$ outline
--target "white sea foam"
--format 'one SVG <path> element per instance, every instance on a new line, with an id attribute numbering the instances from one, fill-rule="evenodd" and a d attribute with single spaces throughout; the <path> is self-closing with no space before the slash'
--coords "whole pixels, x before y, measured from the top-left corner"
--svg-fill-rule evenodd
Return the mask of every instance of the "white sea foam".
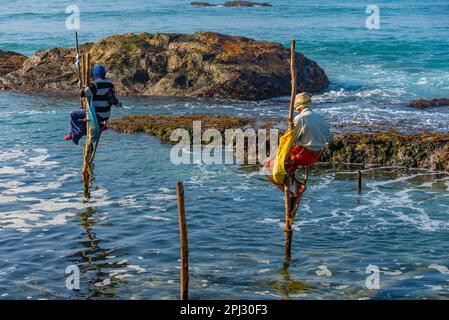
<path id="1" fill-rule="evenodd" d="M 146 272 L 146 269 L 141 267 L 137 265 L 127 265 L 127 268 L 135 270 L 138 273 L 142 273 Z"/>
<path id="2" fill-rule="evenodd" d="M 393 276 L 397 276 L 402 274 L 403 273 L 399 270 L 393 271 L 383 270 L 381 270 L 379 271 L 386 275 Z"/>
<path id="3" fill-rule="evenodd" d="M 328 267 L 324 265 L 322 265 L 318 266 L 318 270 L 315 271 L 315 273 L 319 276 L 330 277 L 332 276 L 332 272 L 328 269 Z"/>
<path id="4" fill-rule="evenodd" d="M 117 202 L 120 205 L 128 207 L 131 206 L 136 206 L 138 202 L 136 198 L 134 196 L 130 195 L 122 199 Z"/>
<path id="5" fill-rule="evenodd" d="M 164 201 L 177 199 L 177 196 L 173 195 L 161 194 L 157 195 L 154 195 L 150 196 L 150 199 L 153 201 Z"/>
<path id="6" fill-rule="evenodd" d="M 164 217 L 158 216 L 154 216 L 146 215 L 143 217 L 153 220 L 168 221 L 169 221 L 172 219 Z"/>
<path id="7" fill-rule="evenodd" d="M 428 266 L 428 268 L 437 270 L 438 271 L 443 274 L 448 275 L 449 275 L 449 269 L 445 266 L 436 264 L 432 264 Z"/>
<path id="8" fill-rule="evenodd" d="M 24 155 L 23 151 L 17 150 L 11 150 L 4 152 L 0 152 L 0 162 L 2 162 L 14 159 L 19 158 Z"/>
<path id="9" fill-rule="evenodd" d="M 433 291 L 439 291 L 443 290 L 443 287 L 439 285 L 425 285 L 425 287 L 429 288 Z"/>
<path id="10" fill-rule="evenodd" d="M 0 174 L 7 175 L 16 175 L 25 174 L 26 172 L 26 170 L 22 168 L 16 168 L 8 166 L 3 166 L 5 167 L 0 167 Z"/>
<path id="11" fill-rule="evenodd" d="M 0 187 L 6 189 L 12 189 L 17 188 L 21 186 L 25 185 L 25 183 L 17 180 L 9 180 L 3 181 L 5 180 L 0 180 Z"/>
<path id="12" fill-rule="evenodd" d="M 41 192 L 47 190 L 54 190 L 58 189 L 63 186 L 62 185 L 61 183 L 57 182 L 52 182 L 48 183 L 37 183 L 25 186 L 21 185 L 17 187 L 12 187 L 2 193 L 8 195 L 26 193 L 36 193 Z"/>

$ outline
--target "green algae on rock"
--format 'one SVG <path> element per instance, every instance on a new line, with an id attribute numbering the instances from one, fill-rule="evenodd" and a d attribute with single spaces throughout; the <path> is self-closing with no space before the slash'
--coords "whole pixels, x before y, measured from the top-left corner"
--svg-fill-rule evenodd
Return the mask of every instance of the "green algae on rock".
<path id="1" fill-rule="evenodd" d="M 414 135 L 400 133 L 394 130 L 383 131 L 385 132 L 369 133 L 356 132 L 334 133 L 334 141 L 322 151 L 321 161 L 336 164 L 352 164 L 400 166 L 406 167 L 421 168 L 436 171 L 444 171 L 449 172 L 449 133 L 436 133 L 426 132 Z M 111 121 L 110 127 L 119 132 L 130 133 L 140 132 L 159 137 L 163 142 L 170 142 L 170 133 L 177 128 L 185 129 L 192 135 L 192 121 L 201 121 L 202 130 L 214 128 L 222 133 L 227 129 L 264 128 L 262 129 L 278 128 L 282 119 L 259 119 L 234 116 L 186 115 L 182 116 L 174 115 L 145 115 L 139 116 L 126 117 Z M 270 143 L 267 137 L 267 151 Z"/>
<path id="2" fill-rule="evenodd" d="M 170 135 L 173 130 L 178 129 L 185 129 L 192 135 L 193 125 L 193 121 L 201 121 L 201 130 L 215 129 L 223 134 L 226 129 L 243 129 L 249 127 L 271 128 L 278 121 L 274 119 L 263 119 L 259 123 L 258 119 L 235 116 L 215 115 L 143 115 L 139 116 L 130 116 L 110 121 L 109 127 L 119 132 L 126 133 L 144 133 L 158 137 L 164 142 L 170 142 Z"/>
<path id="3" fill-rule="evenodd" d="M 436 133 L 426 132 L 414 135 L 401 133 L 394 130 L 388 130 L 388 131 L 376 133 L 343 133 L 334 135 L 334 141 L 322 152 L 321 161 L 336 163 L 348 163 L 369 164 L 410 167 L 428 169 L 434 171 L 449 171 L 449 133 Z"/>

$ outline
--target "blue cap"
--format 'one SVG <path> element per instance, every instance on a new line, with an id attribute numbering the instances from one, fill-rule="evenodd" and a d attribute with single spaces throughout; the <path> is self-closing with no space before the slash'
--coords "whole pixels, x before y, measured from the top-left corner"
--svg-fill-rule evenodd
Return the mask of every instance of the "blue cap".
<path id="1" fill-rule="evenodd" d="M 93 76 L 96 78 L 105 78 L 106 76 L 106 68 L 104 66 L 100 65 L 95 65 L 94 69 L 93 70 Z"/>

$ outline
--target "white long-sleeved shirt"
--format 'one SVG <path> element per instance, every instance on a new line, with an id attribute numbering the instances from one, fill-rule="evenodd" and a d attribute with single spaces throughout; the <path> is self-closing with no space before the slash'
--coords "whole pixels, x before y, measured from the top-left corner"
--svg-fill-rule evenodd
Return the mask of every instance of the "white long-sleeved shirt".
<path id="1" fill-rule="evenodd" d="M 315 152 L 321 151 L 326 145 L 331 142 L 333 138 L 329 126 L 321 115 L 313 111 L 308 108 L 304 108 L 299 115 L 294 118 L 294 122 L 295 126 L 299 126 L 297 129 L 295 139 L 296 144 L 300 145 L 309 150 Z"/>

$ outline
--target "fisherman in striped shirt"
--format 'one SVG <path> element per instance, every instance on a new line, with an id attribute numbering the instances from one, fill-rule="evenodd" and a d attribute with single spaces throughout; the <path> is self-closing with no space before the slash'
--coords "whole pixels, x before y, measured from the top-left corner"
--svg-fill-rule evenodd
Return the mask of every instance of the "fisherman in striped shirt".
<path id="1" fill-rule="evenodd" d="M 111 107 L 113 105 L 121 107 L 122 104 L 117 99 L 114 86 L 111 81 L 106 79 L 106 70 L 104 66 L 96 65 L 94 68 L 93 73 L 95 80 L 89 87 L 83 89 L 81 93 L 81 97 L 87 97 L 88 101 L 91 101 L 92 96 L 93 103 L 99 123 L 100 123 L 102 131 L 106 130 L 105 122 L 109 119 L 110 115 Z M 77 145 L 79 141 L 86 133 L 86 110 L 82 109 L 71 111 L 70 118 L 71 132 L 63 138 L 66 140 L 71 140 Z"/>

